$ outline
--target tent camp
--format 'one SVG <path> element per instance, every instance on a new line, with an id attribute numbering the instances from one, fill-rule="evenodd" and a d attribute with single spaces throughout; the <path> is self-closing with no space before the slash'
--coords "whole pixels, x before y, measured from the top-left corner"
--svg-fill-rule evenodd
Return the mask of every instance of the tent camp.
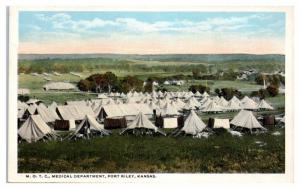
<path id="1" fill-rule="evenodd" d="M 123 130 L 122 130 L 120 134 L 124 134 L 124 133 L 132 131 L 133 134 L 149 134 L 158 133 L 164 135 L 166 135 L 166 133 L 165 133 L 156 127 L 142 112 L 139 112 L 138 114 L 129 126 Z"/>
<path id="2" fill-rule="evenodd" d="M 229 122 L 237 127 L 240 127 L 248 129 L 252 132 L 252 129 L 259 129 L 266 130 L 257 120 L 253 114 L 253 112 L 252 111 L 242 110 Z"/>
<path id="3" fill-rule="evenodd" d="M 43 138 L 51 140 L 51 139 L 55 139 L 56 137 L 55 133 L 51 129 L 43 120 L 40 115 L 31 115 L 22 125 L 18 131 L 18 135 L 23 139 L 30 143 L 33 142 L 35 142 Z"/>
<path id="4" fill-rule="evenodd" d="M 266 109 L 273 110 L 274 108 L 268 103 L 263 99 L 262 99 L 258 105 L 258 108 L 261 109 Z"/>
<path id="5" fill-rule="evenodd" d="M 206 127 L 205 123 L 201 120 L 193 110 L 191 110 L 189 115 L 186 119 L 184 123 L 184 126 L 179 130 L 175 132 L 175 134 L 176 136 L 182 133 L 188 134 L 191 135 L 195 135 L 203 131 Z"/>
<path id="6" fill-rule="evenodd" d="M 104 129 L 104 125 L 98 123 L 94 117 L 90 115 L 86 115 L 84 118 L 75 130 L 70 135 L 68 138 L 71 139 L 82 138 L 86 138 L 88 139 L 94 136 L 99 136 L 97 135 L 104 136 L 111 134 L 109 133 L 111 132 Z"/>

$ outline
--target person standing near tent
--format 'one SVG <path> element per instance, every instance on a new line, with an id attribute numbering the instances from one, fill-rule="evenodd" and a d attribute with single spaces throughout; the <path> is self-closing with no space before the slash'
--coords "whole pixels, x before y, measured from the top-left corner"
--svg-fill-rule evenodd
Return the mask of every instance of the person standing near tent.
<path id="1" fill-rule="evenodd" d="M 87 127 L 87 138 L 90 139 L 90 134 L 91 132 L 89 127 Z"/>
<path id="2" fill-rule="evenodd" d="M 83 129 L 84 133 L 83 131 L 84 135 L 85 137 L 86 135 L 87 139 L 89 139 L 88 126 L 86 126 L 88 125 L 84 126 L 84 131 Z"/>

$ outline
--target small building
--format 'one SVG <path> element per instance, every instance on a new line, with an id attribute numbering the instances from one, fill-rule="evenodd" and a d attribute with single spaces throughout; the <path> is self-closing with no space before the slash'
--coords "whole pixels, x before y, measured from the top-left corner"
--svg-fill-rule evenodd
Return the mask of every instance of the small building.
<path id="1" fill-rule="evenodd" d="M 75 90 L 76 88 L 76 86 L 70 83 L 64 82 L 50 82 L 52 83 L 48 83 L 43 86 L 43 88 L 45 91 L 52 90 Z"/>

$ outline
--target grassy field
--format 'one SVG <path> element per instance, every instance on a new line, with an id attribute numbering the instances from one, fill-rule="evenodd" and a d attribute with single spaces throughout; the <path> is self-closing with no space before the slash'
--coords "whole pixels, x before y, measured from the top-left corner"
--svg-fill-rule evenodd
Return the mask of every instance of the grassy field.
<path id="1" fill-rule="evenodd" d="M 37 142 L 32 144 L 24 143 L 19 144 L 18 172 L 23 173 L 28 173 L 32 172 L 39 173 L 43 172 L 54 173 L 64 173 L 68 172 L 85 173 L 113 173 L 122 172 L 126 173 L 130 172 L 167 173 L 182 173 L 186 172 L 193 173 L 284 173 L 285 169 L 285 160 L 284 129 L 276 129 L 266 134 L 254 135 L 246 135 L 242 137 L 234 137 L 227 133 L 211 136 L 207 139 L 194 139 L 190 137 L 180 137 L 176 138 L 159 136 L 153 137 L 122 136 L 118 135 L 118 131 L 114 131 L 113 135 L 101 138 L 94 138 L 90 140 Z M 275 130 L 281 132 L 280 136 L 271 135 Z"/>
<path id="2" fill-rule="evenodd" d="M 72 93 L 48 92 L 43 91 L 42 86 L 47 83 L 42 77 L 38 76 L 34 76 L 27 74 L 20 74 L 19 77 L 19 88 L 29 88 L 31 92 L 30 97 L 35 98 L 42 100 L 46 104 L 51 104 L 53 100 L 59 103 L 63 103 L 69 100 L 86 100 L 97 97 L 93 94 L 83 93 Z M 180 86 L 168 85 L 162 85 L 170 91 L 188 91 L 189 86 L 193 85 L 198 84 L 206 85 L 210 87 L 212 92 L 217 88 L 222 88 L 230 86 L 238 89 L 244 93 L 248 95 L 250 91 L 254 91 L 259 89 L 263 86 L 258 85 L 253 82 L 247 81 L 233 81 L 211 80 L 195 80 L 191 81 L 187 81 L 184 85 Z M 64 74 L 61 76 L 50 76 L 55 81 L 67 81 L 75 83 L 79 81 L 81 78 L 68 74 Z M 284 95 L 279 95 L 275 97 L 270 97 L 266 99 L 269 102 L 276 107 L 284 107 L 284 102 L 285 100 Z M 88 73 L 80 73 L 84 76 L 88 76 Z"/>

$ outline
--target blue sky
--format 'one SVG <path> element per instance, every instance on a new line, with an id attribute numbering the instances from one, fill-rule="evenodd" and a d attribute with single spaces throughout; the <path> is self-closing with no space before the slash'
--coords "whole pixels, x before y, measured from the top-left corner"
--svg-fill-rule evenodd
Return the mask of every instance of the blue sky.
<path id="1" fill-rule="evenodd" d="M 140 41 L 136 48 L 145 47 L 145 43 L 155 39 L 160 39 L 166 42 L 173 40 L 180 39 L 182 45 L 189 46 L 189 42 L 195 40 L 199 41 L 199 46 L 212 45 L 213 41 L 217 39 L 223 44 L 229 43 L 228 40 L 243 41 L 248 40 L 259 41 L 259 39 L 272 41 L 277 44 L 284 41 L 285 31 L 285 17 L 284 13 L 268 12 L 39 12 L 35 11 L 33 12 L 21 12 L 19 15 L 19 35 L 20 43 L 25 43 L 29 47 L 31 46 L 27 44 L 52 45 L 58 44 L 64 41 L 82 43 L 86 45 L 88 40 L 93 41 L 97 40 L 106 43 L 108 43 L 114 40 Z M 193 44 L 193 48 L 196 48 L 197 44 Z M 186 37 L 187 43 L 183 42 Z"/>

